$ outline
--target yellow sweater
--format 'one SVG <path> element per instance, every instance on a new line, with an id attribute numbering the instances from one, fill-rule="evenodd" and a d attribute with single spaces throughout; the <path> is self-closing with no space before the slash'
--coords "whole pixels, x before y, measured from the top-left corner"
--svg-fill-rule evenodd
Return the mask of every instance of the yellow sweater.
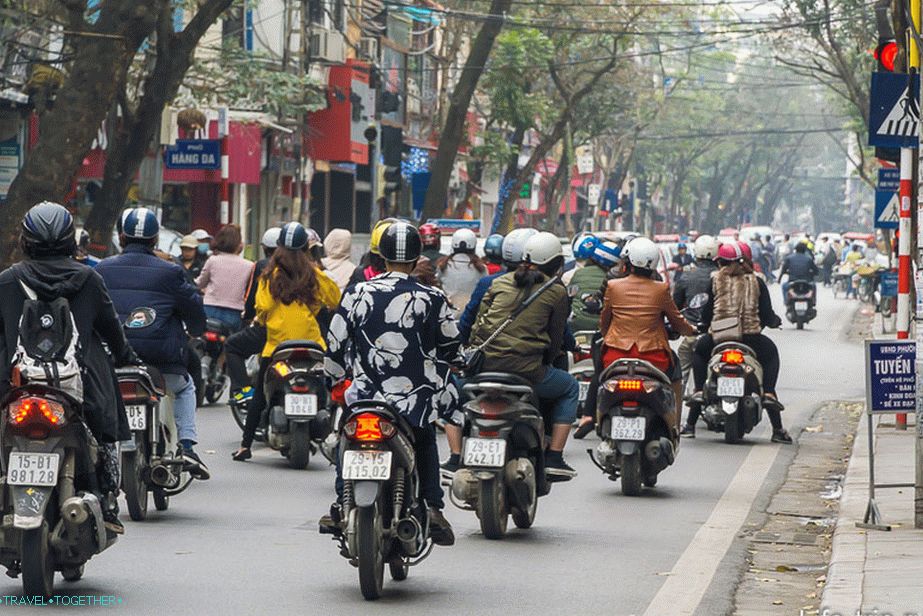
<path id="1" fill-rule="evenodd" d="M 261 354 L 262 357 L 270 357 L 278 345 L 285 341 L 294 339 L 314 341 L 326 349 L 326 345 L 315 316 L 322 307 L 336 309 L 340 301 L 341 293 L 336 283 L 320 270 L 316 270 L 318 286 L 317 303 L 310 308 L 299 302 L 284 304 L 273 298 L 269 290 L 269 284 L 265 278 L 260 279 L 255 299 L 256 319 L 267 327 L 267 340 Z"/>

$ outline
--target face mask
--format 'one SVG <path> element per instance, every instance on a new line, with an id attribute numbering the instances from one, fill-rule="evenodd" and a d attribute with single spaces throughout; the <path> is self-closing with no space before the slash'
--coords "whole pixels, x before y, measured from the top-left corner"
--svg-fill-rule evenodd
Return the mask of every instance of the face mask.
<path id="1" fill-rule="evenodd" d="M 196 249 L 198 254 L 203 255 L 207 254 L 209 249 L 209 245 L 207 244 L 199 244 Z"/>

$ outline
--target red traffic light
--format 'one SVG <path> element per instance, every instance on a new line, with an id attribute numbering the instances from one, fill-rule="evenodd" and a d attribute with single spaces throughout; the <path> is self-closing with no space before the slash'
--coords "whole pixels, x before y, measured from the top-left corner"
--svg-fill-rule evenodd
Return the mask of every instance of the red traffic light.
<path id="1" fill-rule="evenodd" d="M 895 71 L 895 61 L 899 51 L 896 41 L 889 41 L 879 45 L 874 52 L 874 56 L 879 63 L 880 67 L 890 72 Z"/>

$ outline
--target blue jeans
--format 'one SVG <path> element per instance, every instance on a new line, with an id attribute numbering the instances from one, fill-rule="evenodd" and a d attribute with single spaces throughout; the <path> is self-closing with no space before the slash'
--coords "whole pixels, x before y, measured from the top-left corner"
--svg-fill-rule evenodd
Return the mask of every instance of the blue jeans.
<path id="1" fill-rule="evenodd" d="M 197 435 L 195 418 L 196 410 L 196 391 L 194 383 L 188 374 L 172 374 L 164 373 L 163 375 L 168 392 L 174 396 L 174 417 L 179 440 L 189 440 L 194 444 L 197 440 Z"/>
<path id="2" fill-rule="evenodd" d="M 544 400 L 553 400 L 553 420 L 555 424 L 570 424 L 575 420 L 579 403 L 579 385 L 576 379 L 566 371 L 549 366 L 543 380 L 533 386 L 537 397 Z"/>
<path id="3" fill-rule="evenodd" d="M 242 322 L 241 315 L 241 311 L 229 308 L 206 305 L 204 307 L 207 318 L 219 320 L 227 325 L 234 332 L 238 331 L 241 327 Z"/>

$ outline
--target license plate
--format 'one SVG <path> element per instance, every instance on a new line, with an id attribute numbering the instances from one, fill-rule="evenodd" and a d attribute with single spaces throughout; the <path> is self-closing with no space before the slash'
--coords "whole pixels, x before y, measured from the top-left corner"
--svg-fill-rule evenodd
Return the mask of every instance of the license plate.
<path id="1" fill-rule="evenodd" d="M 466 442 L 464 456 L 464 466 L 481 467 L 494 467 L 498 468 L 503 466 L 505 462 L 506 441 L 499 439 L 489 439 L 469 438 Z"/>
<path id="2" fill-rule="evenodd" d="M 808 301 L 796 301 L 794 304 L 796 312 L 803 313 L 808 310 Z"/>
<path id="3" fill-rule="evenodd" d="M 11 452 L 8 463 L 6 483 L 10 485 L 17 485 L 47 487 L 54 487 L 57 483 L 59 462 L 60 456 L 56 453 L 37 453 Z"/>
<path id="4" fill-rule="evenodd" d="M 285 407 L 284 409 L 285 415 L 294 416 L 316 416 L 318 411 L 318 400 L 316 395 L 312 394 L 286 394 L 284 403 Z"/>
<path id="5" fill-rule="evenodd" d="M 717 394 L 719 398 L 728 397 L 734 397 L 739 398 L 744 396 L 745 390 L 745 382 L 744 378 L 732 377 L 719 377 L 717 385 Z"/>
<path id="6" fill-rule="evenodd" d="M 611 419 L 611 439 L 618 441 L 643 441 L 645 437 L 646 425 L 646 419 L 643 417 L 633 417 L 613 416 Z"/>
<path id="7" fill-rule="evenodd" d="M 126 405 L 125 408 L 129 425 L 131 431 L 141 431 L 146 430 L 147 418 L 147 407 L 143 405 Z"/>
<path id="8" fill-rule="evenodd" d="M 391 466 L 392 452 L 372 451 L 344 451 L 341 477 L 346 480 L 364 480 L 381 481 L 389 479 L 391 474 Z"/>
<path id="9" fill-rule="evenodd" d="M 579 401 L 583 402 L 587 399 L 589 391 L 589 382 L 585 382 L 581 381 L 579 384 Z"/>

